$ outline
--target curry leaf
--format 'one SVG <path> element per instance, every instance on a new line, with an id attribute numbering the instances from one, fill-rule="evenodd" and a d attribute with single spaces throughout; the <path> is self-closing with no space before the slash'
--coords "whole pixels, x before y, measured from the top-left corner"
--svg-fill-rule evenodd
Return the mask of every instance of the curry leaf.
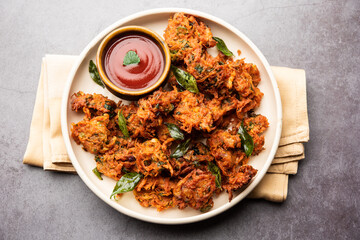
<path id="1" fill-rule="evenodd" d="M 222 52 L 224 55 L 229 56 L 229 57 L 234 55 L 227 47 L 225 43 L 222 39 L 217 37 L 213 37 L 213 39 L 217 42 L 216 46 L 218 50 Z"/>
<path id="2" fill-rule="evenodd" d="M 98 170 L 96 166 L 93 170 L 92 170 L 95 175 L 101 180 L 103 180 L 103 179 L 100 172 Z"/>
<path id="3" fill-rule="evenodd" d="M 125 56 L 123 61 L 123 65 L 137 64 L 140 63 L 140 59 L 136 52 L 131 50 L 127 52 Z"/>
<path id="4" fill-rule="evenodd" d="M 110 111 L 114 108 L 110 105 L 106 103 L 104 104 L 104 108 Z"/>
<path id="5" fill-rule="evenodd" d="M 208 168 L 211 173 L 216 177 L 215 182 L 216 183 L 216 187 L 221 188 L 221 172 L 218 166 L 212 162 L 208 162 Z"/>
<path id="6" fill-rule="evenodd" d="M 253 139 L 249 133 L 246 130 L 242 122 L 240 127 L 239 128 L 238 133 L 240 136 L 241 141 L 241 145 L 246 155 L 249 156 L 252 154 L 254 148 L 254 144 Z"/>
<path id="7" fill-rule="evenodd" d="M 184 142 L 180 143 L 176 148 L 174 152 L 170 155 L 170 157 L 175 158 L 179 158 L 185 155 L 185 154 L 188 150 L 190 145 L 190 140 L 192 139 L 189 139 Z"/>
<path id="8" fill-rule="evenodd" d="M 116 195 L 122 193 L 128 192 L 133 190 L 136 186 L 143 176 L 141 173 L 131 172 L 129 173 L 124 174 L 116 184 L 112 193 L 110 197 L 111 198 Z"/>
<path id="9" fill-rule="evenodd" d="M 170 123 L 165 123 L 165 124 L 167 127 L 170 133 L 171 137 L 177 140 L 182 140 L 184 139 L 184 135 L 179 128 L 179 127 L 174 124 Z"/>
<path id="10" fill-rule="evenodd" d="M 90 75 L 94 82 L 104 88 L 105 88 L 105 86 L 100 77 L 98 71 L 96 64 L 91 60 L 90 59 L 89 66 L 89 71 Z"/>
<path id="11" fill-rule="evenodd" d="M 129 134 L 126 124 L 126 120 L 123 114 L 122 115 L 122 111 L 120 112 L 119 110 L 118 115 L 118 125 L 121 131 L 126 138 L 129 138 Z"/>
<path id="12" fill-rule="evenodd" d="M 174 74 L 177 81 L 180 86 L 189 91 L 193 93 L 198 93 L 199 91 L 197 86 L 196 79 L 189 73 L 181 69 L 176 67 L 173 65 L 171 65 L 171 69 Z"/>

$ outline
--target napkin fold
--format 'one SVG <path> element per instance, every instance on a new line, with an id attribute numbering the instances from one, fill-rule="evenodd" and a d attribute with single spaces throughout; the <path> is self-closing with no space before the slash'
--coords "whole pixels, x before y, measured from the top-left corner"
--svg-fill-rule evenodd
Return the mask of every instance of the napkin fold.
<path id="1" fill-rule="evenodd" d="M 61 131 L 61 102 L 63 90 L 69 73 L 73 65 L 77 59 L 77 56 L 59 55 L 46 55 L 42 60 L 41 72 L 36 97 L 32 120 L 30 128 L 29 142 L 22 163 L 40 167 L 45 170 L 49 170 L 65 172 L 76 172 L 72 165 L 67 153 Z M 307 112 L 306 93 L 306 84 L 305 71 L 300 69 L 294 69 L 283 67 L 271 67 L 279 87 L 282 102 L 283 112 L 283 127 L 279 146 L 274 159 L 266 175 L 256 188 L 252 192 L 248 197 L 251 198 L 263 198 L 270 201 L 279 202 L 285 201 L 287 197 L 288 181 L 288 174 L 297 174 L 298 166 L 298 160 L 305 159 L 303 142 L 309 141 L 309 129 Z"/>
<path id="2" fill-rule="evenodd" d="M 54 55 L 46 55 L 42 60 L 41 70 L 32 119 L 28 144 L 23 160 L 23 163 L 36 166 L 41 167 L 45 170 L 61 171 L 66 172 L 76 172 L 69 159 L 61 131 L 61 102 L 63 90 L 70 71 L 78 56 Z"/>

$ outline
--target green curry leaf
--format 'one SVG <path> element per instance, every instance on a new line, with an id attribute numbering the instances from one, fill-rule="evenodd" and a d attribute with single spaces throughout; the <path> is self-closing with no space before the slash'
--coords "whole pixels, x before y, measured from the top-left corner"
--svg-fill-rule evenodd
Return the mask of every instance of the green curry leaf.
<path id="1" fill-rule="evenodd" d="M 176 67 L 173 65 L 171 65 L 171 69 L 179 85 L 185 89 L 193 93 L 199 93 L 196 80 L 191 74 L 181 69 Z"/>
<path id="2" fill-rule="evenodd" d="M 89 72 L 92 79 L 95 83 L 104 88 L 105 88 L 105 86 L 100 77 L 98 71 L 96 64 L 91 60 L 90 59 L 89 66 Z"/>
<path id="3" fill-rule="evenodd" d="M 221 189 L 221 172 L 219 168 L 216 164 L 212 162 L 208 162 L 208 167 L 209 171 L 217 178 L 215 179 L 216 187 L 217 187 Z"/>
<path id="4" fill-rule="evenodd" d="M 218 50 L 222 52 L 224 55 L 229 56 L 229 57 L 234 55 L 227 47 L 225 43 L 222 39 L 217 37 L 213 37 L 213 39 L 217 42 L 216 46 Z"/>
<path id="5" fill-rule="evenodd" d="M 240 127 L 239 128 L 238 133 L 240 136 L 241 141 L 241 145 L 245 153 L 248 157 L 252 154 L 254 148 L 254 144 L 253 139 L 249 133 L 246 130 L 242 122 Z"/>
<path id="6" fill-rule="evenodd" d="M 176 148 L 174 152 L 170 155 L 170 157 L 175 158 L 179 158 L 185 155 L 185 154 L 188 150 L 190 145 L 190 140 L 192 139 L 189 139 L 184 142 L 180 143 Z"/>
<path id="7" fill-rule="evenodd" d="M 170 133 L 171 137 L 177 140 L 182 140 L 184 139 L 184 135 L 181 131 L 179 127 L 174 124 L 170 123 L 165 123 L 165 124 L 167 127 Z"/>
<path id="8" fill-rule="evenodd" d="M 140 63 L 140 59 L 136 52 L 131 50 L 127 52 L 123 60 L 123 65 L 137 64 Z"/>
<path id="9" fill-rule="evenodd" d="M 118 114 L 118 125 L 121 131 L 126 138 L 129 138 L 129 134 L 126 123 L 126 120 L 123 114 L 122 115 L 122 111 L 119 111 Z"/>
<path id="10" fill-rule="evenodd" d="M 129 173 L 124 174 L 116 184 L 112 193 L 110 197 L 111 198 L 116 195 L 122 193 L 128 192 L 133 190 L 136 186 L 143 176 L 141 173 L 131 172 Z"/>
<path id="11" fill-rule="evenodd" d="M 98 170 L 96 166 L 93 170 L 92 170 L 95 175 L 101 180 L 103 180 L 103 179 L 100 172 Z"/>

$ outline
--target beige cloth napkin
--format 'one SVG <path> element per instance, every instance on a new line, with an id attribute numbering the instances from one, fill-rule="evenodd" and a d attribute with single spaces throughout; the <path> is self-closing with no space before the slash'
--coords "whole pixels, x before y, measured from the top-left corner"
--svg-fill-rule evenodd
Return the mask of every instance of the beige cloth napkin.
<path id="1" fill-rule="evenodd" d="M 78 56 L 46 55 L 42 61 L 41 73 L 38 86 L 33 114 L 31 125 L 28 145 L 24 156 L 23 163 L 36 166 L 41 167 L 45 170 L 49 170 L 69 172 L 76 172 L 72 165 L 67 153 L 61 130 L 61 119 L 60 115 L 61 109 L 61 100 L 64 87 L 69 73 Z"/>
<path id="2" fill-rule="evenodd" d="M 76 56 L 56 55 L 47 55 L 43 58 L 41 71 L 32 120 L 30 130 L 29 142 L 24 156 L 23 163 L 45 168 L 43 170 L 50 170 L 66 172 L 75 172 L 68 157 L 64 142 L 62 137 L 60 120 L 61 104 L 62 94 L 67 77 L 73 65 L 77 58 Z M 252 198 L 263 198 L 270 201 L 281 202 L 285 200 L 287 196 L 288 182 L 288 174 L 296 174 L 298 167 L 297 161 L 304 158 L 304 148 L 302 142 L 308 141 L 309 137 L 309 131 L 307 114 L 306 95 L 306 82 L 304 70 L 286 68 L 282 67 L 272 67 L 272 70 L 278 83 L 282 101 L 283 109 L 283 128 L 279 147 L 272 164 L 269 169 L 265 177 L 249 196 Z"/>

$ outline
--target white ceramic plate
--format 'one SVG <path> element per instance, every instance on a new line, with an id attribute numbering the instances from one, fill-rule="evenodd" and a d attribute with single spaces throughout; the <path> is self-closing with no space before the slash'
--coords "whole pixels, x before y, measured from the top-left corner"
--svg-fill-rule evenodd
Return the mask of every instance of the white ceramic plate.
<path id="1" fill-rule="evenodd" d="M 129 216 L 149 222 L 165 224 L 180 224 L 200 221 L 214 216 L 230 208 L 236 204 L 252 191 L 264 176 L 274 157 L 280 139 L 282 119 L 282 113 L 280 96 L 276 82 L 266 59 L 254 44 L 243 34 L 231 25 L 220 19 L 202 12 L 186 9 L 170 8 L 172 9 L 157 9 L 141 12 L 122 19 L 107 28 L 92 40 L 82 52 L 69 77 L 63 97 L 62 108 L 62 130 L 65 142 L 71 161 L 77 172 L 86 185 L 100 198 L 115 209 Z M 121 26 L 132 25 L 139 25 L 152 29 L 162 36 L 166 27 L 169 17 L 176 12 L 183 12 L 194 15 L 201 19 L 211 28 L 213 35 L 223 39 L 231 51 L 236 52 L 239 48 L 242 52 L 241 57 L 246 57 L 245 61 L 256 64 L 260 72 L 262 81 L 258 86 L 264 94 L 260 107 L 255 111 L 264 115 L 268 118 L 270 126 L 265 133 L 265 150 L 248 162 L 259 171 L 247 188 L 243 191 L 235 194 L 231 202 L 228 202 L 228 194 L 224 192 L 214 199 L 214 206 L 208 213 L 202 213 L 189 207 L 183 210 L 175 208 L 159 212 L 154 208 L 143 208 L 135 199 L 132 192 L 124 194 L 119 201 L 110 200 L 110 196 L 116 181 L 106 177 L 101 181 L 93 174 L 92 169 L 96 166 L 93 155 L 86 152 L 70 138 L 70 124 L 82 120 L 83 114 L 72 112 L 69 100 L 72 94 L 80 90 L 86 93 L 97 93 L 105 95 L 117 102 L 119 99 L 106 90 L 93 83 L 88 72 L 89 59 L 95 60 L 97 48 L 103 38 L 111 31 Z"/>

